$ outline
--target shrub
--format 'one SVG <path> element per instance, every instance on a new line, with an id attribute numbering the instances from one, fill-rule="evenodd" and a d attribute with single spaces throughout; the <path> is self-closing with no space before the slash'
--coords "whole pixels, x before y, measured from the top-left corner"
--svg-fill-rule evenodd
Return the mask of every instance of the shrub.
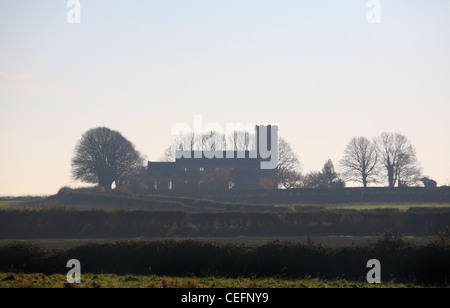
<path id="1" fill-rule="evenodd" d="M 124 241 L 102 244 L 90 244 L 59 250 L 43 250 L 36 246 L 14 243 L 0 247 L 0 272 L 39 272 L 49 274 L 57 273 L 62 274 L 67 273 L 66 262 L 70 259 L 77 259 L 82 263 L 83 272 L 95 274 L 102 273 L 140 275 L 215 277 L 263 277 L 274 276 L 290 278 L 299 278 L 308 276 L 325 279 L 342 278 L 350 280 L 364 280 L 367 273 L 366 262 L 371 259 L 378 259 L 382 265 L 382 281 L 394 279 L 401 281 L 446 284 L 450 276 L 450 247 L 427 245 L 422 246 L 402 245 L 396 240 L 381 238 L 381 243 L 391 243 L 387 245 L 378 244 L 359 246 L 337 247 L 325 247 L 316 245 L 275 241 L 261 246 L 249 246 L 237 244 L 223 244 L 188 240 L 182 241 L 169 240 L 159 241 Z"/>

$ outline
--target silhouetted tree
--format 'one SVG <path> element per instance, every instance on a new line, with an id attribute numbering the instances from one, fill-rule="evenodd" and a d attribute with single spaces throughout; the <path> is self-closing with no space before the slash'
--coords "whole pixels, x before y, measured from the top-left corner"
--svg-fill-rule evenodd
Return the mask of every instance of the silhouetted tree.
<path id="1" fill-rule="evenodd" d="M 210 131 L 208 132 L 203 134 L 201 139 L 202 141 L 202 149 L 205 151 L 222 151 L 226 150 L 227 144 L 225 135 L 222 133 L 214 131 Z"/>
<path id="2" fill-rule="evenodd" d="M 279 160 L 276 175 L 279 188 L 296 188 L 302 186 L 301 164 L 298 157 L 297 153 L 295 153 L 290 144 L 284 138 L 280 137 L 279 140 Z"/>
<path id="3" fill-rule="evenodd" d="M 166 149 L 162 157 L 160 161 L 171 162 L 175 161 L 177 151 L 223 151 L 227 149 L 227 139 L 225 135 L 221 133 L 214 131 L 210 131 L 202 134 L 187 133 L 176 138 L 174 140 L 170 146 Z"/>
<path id="4" fill-rule="evenodd" d="M 343 176 L 347 181 L 360 182 L 365 188 L 370 183 L 376 183 L 379 172 L 379 166 L 378 153 L 375 145 L 366 138 L 364 137 L 355 137 L 350 141 L 345 150 L 344 156 L 340 162 L 343 168 Z"/>
<path id="5" fill-rule="evenodd" d="M 328 160 L 324 165 L 321 172 L 321 184 L 325 186 L 327 186 L 331 188 L 336 187 L 343 187 L 345 186 L 345 182 L 341 179 L 340 179 L 338 174 L 335 170 L 333 162 L 329 158 Z"/>
<path id="6" fill-rule="evenodd" d="M 250 133 L 247 131 L 235 131 L 230 135 L 228 137 L 227 144 L 228 150 L 241 151 L 250 151 L 254 149 L 255 145 L 255 135 Z"/>
<path id="7" fill-rule="evenodd" d="M 119 132 L 111 130 L 105 127 L 99 127 L 88 131 L 84 134 L 75 149 L 74 156 L 72 160 L 72 174 L 74 179 L 89 183 L 95 183 L 107 189 L 111 189 L 112 184 L 115 182 L 117 186 L 123 184 L 131 175 L 136 174 L 143 165 L 144 158 L 136 151 L 133 144 L 122 136 Z"/>
<path id="8" fill-rule="evenodd" d="M 202 135 L 197 135 L 193 133 L 187 133 L 177 137 L 172 143 L 165 151 L 160 161 L 171 162 L 175 161 L 176 155 L 176 151 L 193 151 L 202 150 Z"/>
<path id="9" fill-rule="evenodd" d="M 395 185 L 402 186 L 408 186 L 417 183 L 420 176 L 420 169 L 416 157 L 416 150 L 405 136 L 397 133 L 384 133 L 375 140 L 379 157 L 380 157 L 385 168 L 389 187 L 394 187 Z"/>
<path id="10" fill-rule="evenodd" d="M 423 183 L 424 187 L 437 187 L 437 182 L 432 179 L 431 179 L 427 176 L 425 177 L 423 177 L 419 180 Z"/>
<path id="11" fill-rule="evenodd" d="M 290 170 L 292 171 L 288 171 L 283 174 L 283 188 L 290 189 L 303 187 L 303 183 L 304 179 L 303 175 L 299 172 L 295 170 Z"/>
<path id="12" fill-rule="evenodd" d="M 338 173 L 334 170 L 334 165 L 330 158 L 324 165 L 320 172 L 311 172 L 306 175 L 303 182 L 304 183 L 304 187 L 309 188 L 334 188 L 345 187 L 345 182 L 341 179 L 339 177 Z"/>
<path id="13" fill-rule="evenodd" d="M 306 175 L 303 180 L 303 186 L 306 188 L 317 188 L 321 186 L 322 184 L 322 175 L 320 172 L 316 172 L 312 171 L 307 174 Z"/>

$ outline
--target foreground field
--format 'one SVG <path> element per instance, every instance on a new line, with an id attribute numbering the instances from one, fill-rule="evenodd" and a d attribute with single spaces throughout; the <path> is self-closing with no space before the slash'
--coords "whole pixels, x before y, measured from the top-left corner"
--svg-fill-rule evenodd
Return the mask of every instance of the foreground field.
<path id="1" fill-rule="evenodd" d="M 394 281 L 384 282 L 372 285 L 364 281 L 350 281 L 342 279 L 326 280 L 322 280 L 314 278 L 294 279 L 268 278 L 255 279 L 245 278 L 236 278 L 232 279 L 211 277 L 204 278 L 186 277 L 144 276 L 104 274 L 83 274 L 81 284 L 68 284 L 65 276 L 58 274 L 48 276 L 43 274 L 30 274 L 0 273 L 0 288 L 422 288 L 445 287 L 440 285 L 424 285 L 409 283 L 398 283 Z"/>

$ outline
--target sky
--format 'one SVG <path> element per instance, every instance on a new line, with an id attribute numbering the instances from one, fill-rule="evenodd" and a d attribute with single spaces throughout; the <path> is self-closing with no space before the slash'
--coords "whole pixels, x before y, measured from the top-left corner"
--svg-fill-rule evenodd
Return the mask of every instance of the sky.
<path id="1" fill-rule="evenodd" d="M 194 116 L 201 115 L 204 124 L 249 123 L 278 124 L 280 135 L 290 143 L 302 163 L 303 173 L 318 171 L 330 157 L 337 170 L 347 144 L 353 137 L 362 136 L 371 139 L 385 132 L 397 132 L 406 136 L 415 147 L 423 172 L 442 185 L 450 185 L 450 0 L 417 0 L 375 1 L 349 0 L 338 1 L 266 0 L 127 0 L 79 0 L 79 12 L 65 0 L 1 0 L 0 5 L 0 196 L 53 195 L 63 186 L 77 187 L 84 184 L 71 180 L 71 161 L 74 149 L 84 132 L 92 128 L 105 126 L 122 133 L 149 160 L 157 162 L 175 137 L 171 133 L 172 127 L 181 122 L 194 126 Z M 378 8 L 376 22 L 367 19 Z M 72 23 L 74 15 L 80 22 Z"/>

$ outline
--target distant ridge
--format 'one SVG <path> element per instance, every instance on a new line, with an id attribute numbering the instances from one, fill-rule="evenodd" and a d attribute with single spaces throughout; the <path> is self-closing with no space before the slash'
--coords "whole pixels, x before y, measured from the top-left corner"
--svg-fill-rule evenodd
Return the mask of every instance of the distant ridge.
<path id="1" fill-rule="evenodd" d="M 21 206 L 36 207 L 55 207 L 60 206 L 73 208 L 82 210 L 85 209 L 125 209 L 171 211 L 200 212 L 216 212 L 235 211 L 244 212 L 248 211 L 279 210 L 284 208 L 262 205 L 254 205 L 239 203 L 230 203 L 190 197 L 185 197 L 161 195 L 152 194 L 148 195 L 140 194 L 136 195 L 117 191 L 105 191 L 99 188 L 77 189 L 63 188 L 55 195 L 50 196 L 46 198 L 24 202 Z"/>

